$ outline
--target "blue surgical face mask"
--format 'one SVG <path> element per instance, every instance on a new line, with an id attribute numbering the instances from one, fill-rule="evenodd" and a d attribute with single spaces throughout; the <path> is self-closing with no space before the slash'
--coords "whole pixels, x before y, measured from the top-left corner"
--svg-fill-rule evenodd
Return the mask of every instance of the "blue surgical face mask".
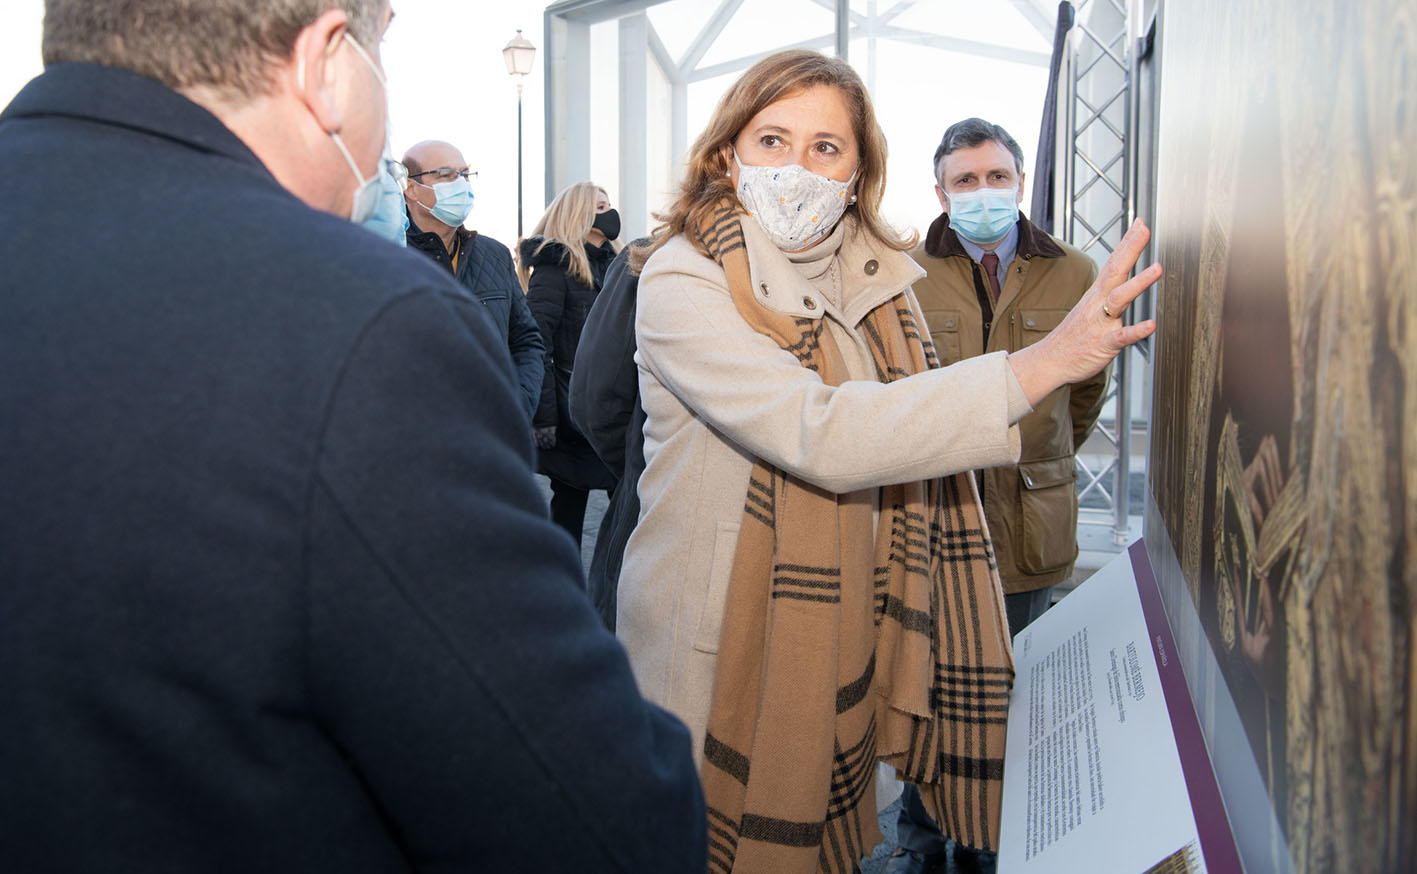
<path id="1" fill-rule="evenodd" d="M 981 246 L 1001 240 L 1018 220 L 1017 188 L 995 188 L 983 187 L 973 191 L 948 194 L 950 226 L 962 237 Z"/>
<path id="2" fill-rule="evenodd" d="M 400 246 L 406 246 L 406 232 L 409 221 L 405 208 L 403 195 L 397 183 L 387 170 L 388 163 L 386 159 L 377 175 L 378 197 L 371 216 L 362 223 L 362 227 Z"/>
<path id="3" fill-rule="evenodd" d="M 474 197 L 468 179 L 460 177 L 452 181 L 423 187 L 431 187 L 435 194 L 435 205 L 428 210 L 434 218 L 449 226 L 461 226 L 472 210 Z"/>

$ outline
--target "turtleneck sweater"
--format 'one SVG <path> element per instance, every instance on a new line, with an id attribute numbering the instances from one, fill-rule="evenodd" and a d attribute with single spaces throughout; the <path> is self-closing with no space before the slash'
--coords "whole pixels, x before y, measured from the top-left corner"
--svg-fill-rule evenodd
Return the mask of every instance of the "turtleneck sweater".
<path id="1" fill-rule="evenodd" d="M 846 294 L 841 286 L 837 258 L 847 231 L 848 221 L 842 219 L 826 238 L 808 249 L 782 253 L 805 280 L 839 312 L 844 308 Z M 860 372 L 858 368 L 869 365 L 869 351 L 863 339 L 856 334 L 853 326 L 846 326 L 832 318 L 827 318 L 827 325 L 843 354 L 849 358 L 848 365 L 853 373 Z M 1007 399 L 1010 421 L 1015 422 L 1033 410 L 1010 367 L 1006 382 L 1008 395 Z"/>
<path id="2" fill-rule="evenodd" d="M 802 277 L 812 284 L 815 289 L 838 309 L 842 308 L 843 302 L 839 279 L 840 271 L 834 269 L 837 256 L 845 236 L 847 221 L 839 221 L 831 233 L 824 239 L 810 248 L 795 252 L 784 252 L 785 257 L 792 263 Z"/>

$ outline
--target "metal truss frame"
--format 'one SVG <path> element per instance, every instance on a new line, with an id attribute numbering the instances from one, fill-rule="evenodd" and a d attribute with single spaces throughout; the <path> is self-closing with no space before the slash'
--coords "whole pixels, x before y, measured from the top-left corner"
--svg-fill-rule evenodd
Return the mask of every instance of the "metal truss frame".
<path id="1" fill-rule="evenodd" d="M 1111 253 L 1144 204 L 1150 206 L 1149 183 L 1139 177 L 1143 131 L 1140 78 L 1150 42 L 1135 36 L 1139 15 L 1137 0 L 1081 0 L 1070 36 L 1070 50 L 1060 88 L 1064 110 L 1060 139 L 1061 236 L 1100 262 Z M 1148 388 L 1153 346 L 1148 339 L 1124 351 L 1116 360 L 1104 411 L 1096 431 L 1110 451 L 1091 463 L 1080 455 L 1077 459 L 1080 501 L 1103 506 L 1080 511 L 1079 523 L 1111 527 L 1113 545 L 1126 545 L 1133 513 L 1129 485 L 1133 464 L 1133 442 L 1149 428 L 1149 417 L 1138 409 L 1137 376 Z M 1154 315 L 1154 299 L 1149 292 L 1131 306 L 1125 316 L 1129 323 Z"/>
<path id="2" fill-rule="evenodd" d="M 672 56 L 655 30 L 647 10 L 669 0 L 563 0 L 545 9 L 546 137 L 545 191 L 547 200 L 571 182 L 589 177 L 589 153 L 576 145 L 590 141 L 590 25 L 617 20 L 619 29 L 620 167 L 617 193 L 626 221 L 632 224 L 647 215 L 647 96 L 648 59 L 652 59 L 671 88 L 670 147 L 675 175 L 687 150 L 688 86 L 692 83 L 744 70 L 771 52 L 759 52 L 708 65 L 701 63 L 734 16 L 740 12 L 746 0 L 720 0 L 708 11 L 700 30 L 680 57 Z M 882 39 L 1047 67 L 1049 54 L 903 28 L 893 21 L 923 0 L 865 0 L 865 12 L 851 10 L 851 0 L 810 0 L 835 15 L 833 30 L 770 50 L 800 47 L 831 51 L 846 59 L 852 40 L 865 40 L 867 55 L 864 73 L 868 89 L 874 89 L 877 46 Z M 1050 0 L 1001 0 L 1015 7 L 1046 39 L 1052 36 Z M 626 225 L 628 236 L 641 235 L 647 228 Z"/>

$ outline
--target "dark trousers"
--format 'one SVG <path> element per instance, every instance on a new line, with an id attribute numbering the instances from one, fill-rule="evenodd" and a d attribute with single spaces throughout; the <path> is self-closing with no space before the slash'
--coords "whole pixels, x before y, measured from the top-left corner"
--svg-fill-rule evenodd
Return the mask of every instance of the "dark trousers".
<path id="1" fill-rule="evenodd" d="M 928 857 L 944 856 L 948 844 L 937 825 L 925 810 L 917 789 L 913 784 L 908 783 L 904 786 L 901 809 L 897 825 L 898 843 L 901 848 Z M 1051 601 L 1051 587 L 1032 591 L 1005 595 L 1005 607 L 1011 637 L 1016 635 L 1049 608 Z"/>
<path id="2" fill-rule="evenodd" d="M 1050 607 L 1052 587 L 1037 590 L 1005 595 L 1005 605 L 1010 637 L 1016 636 L 1026 627 L 1041 616 Z"/>
<path id="3" fill-rule="evenodd" d="M 579 550 L 581 544 L 584 524 L 585 511 L 590 491 L 578 488 L 555 478 L 551 478 L 551 487 L 550 514 L 553 522 L 570 533 Z"/>

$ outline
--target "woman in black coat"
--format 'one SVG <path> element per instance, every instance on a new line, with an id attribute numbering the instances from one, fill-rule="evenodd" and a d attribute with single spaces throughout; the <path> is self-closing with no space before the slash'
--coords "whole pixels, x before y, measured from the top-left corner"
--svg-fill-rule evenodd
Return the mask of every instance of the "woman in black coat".
<path id="1" fill-rule="evenodd" d="M 606 268 L 619 249 L 620 220 L 603 188 L 587 181 L 567 187 L 554 199 L 530 236 L 518 244 L 522 278 L 527 284 L 527 301 L 538 324 L 546 350 L 541 399 L 533 419 L 540 471 L 552 481 L 551 517 L 580 544 L 588 492 L 593 489 L 613 490 L 615 479 L 571 421 L 568 400 L 572 369 L 583 325 L 605 277 Z"/>

